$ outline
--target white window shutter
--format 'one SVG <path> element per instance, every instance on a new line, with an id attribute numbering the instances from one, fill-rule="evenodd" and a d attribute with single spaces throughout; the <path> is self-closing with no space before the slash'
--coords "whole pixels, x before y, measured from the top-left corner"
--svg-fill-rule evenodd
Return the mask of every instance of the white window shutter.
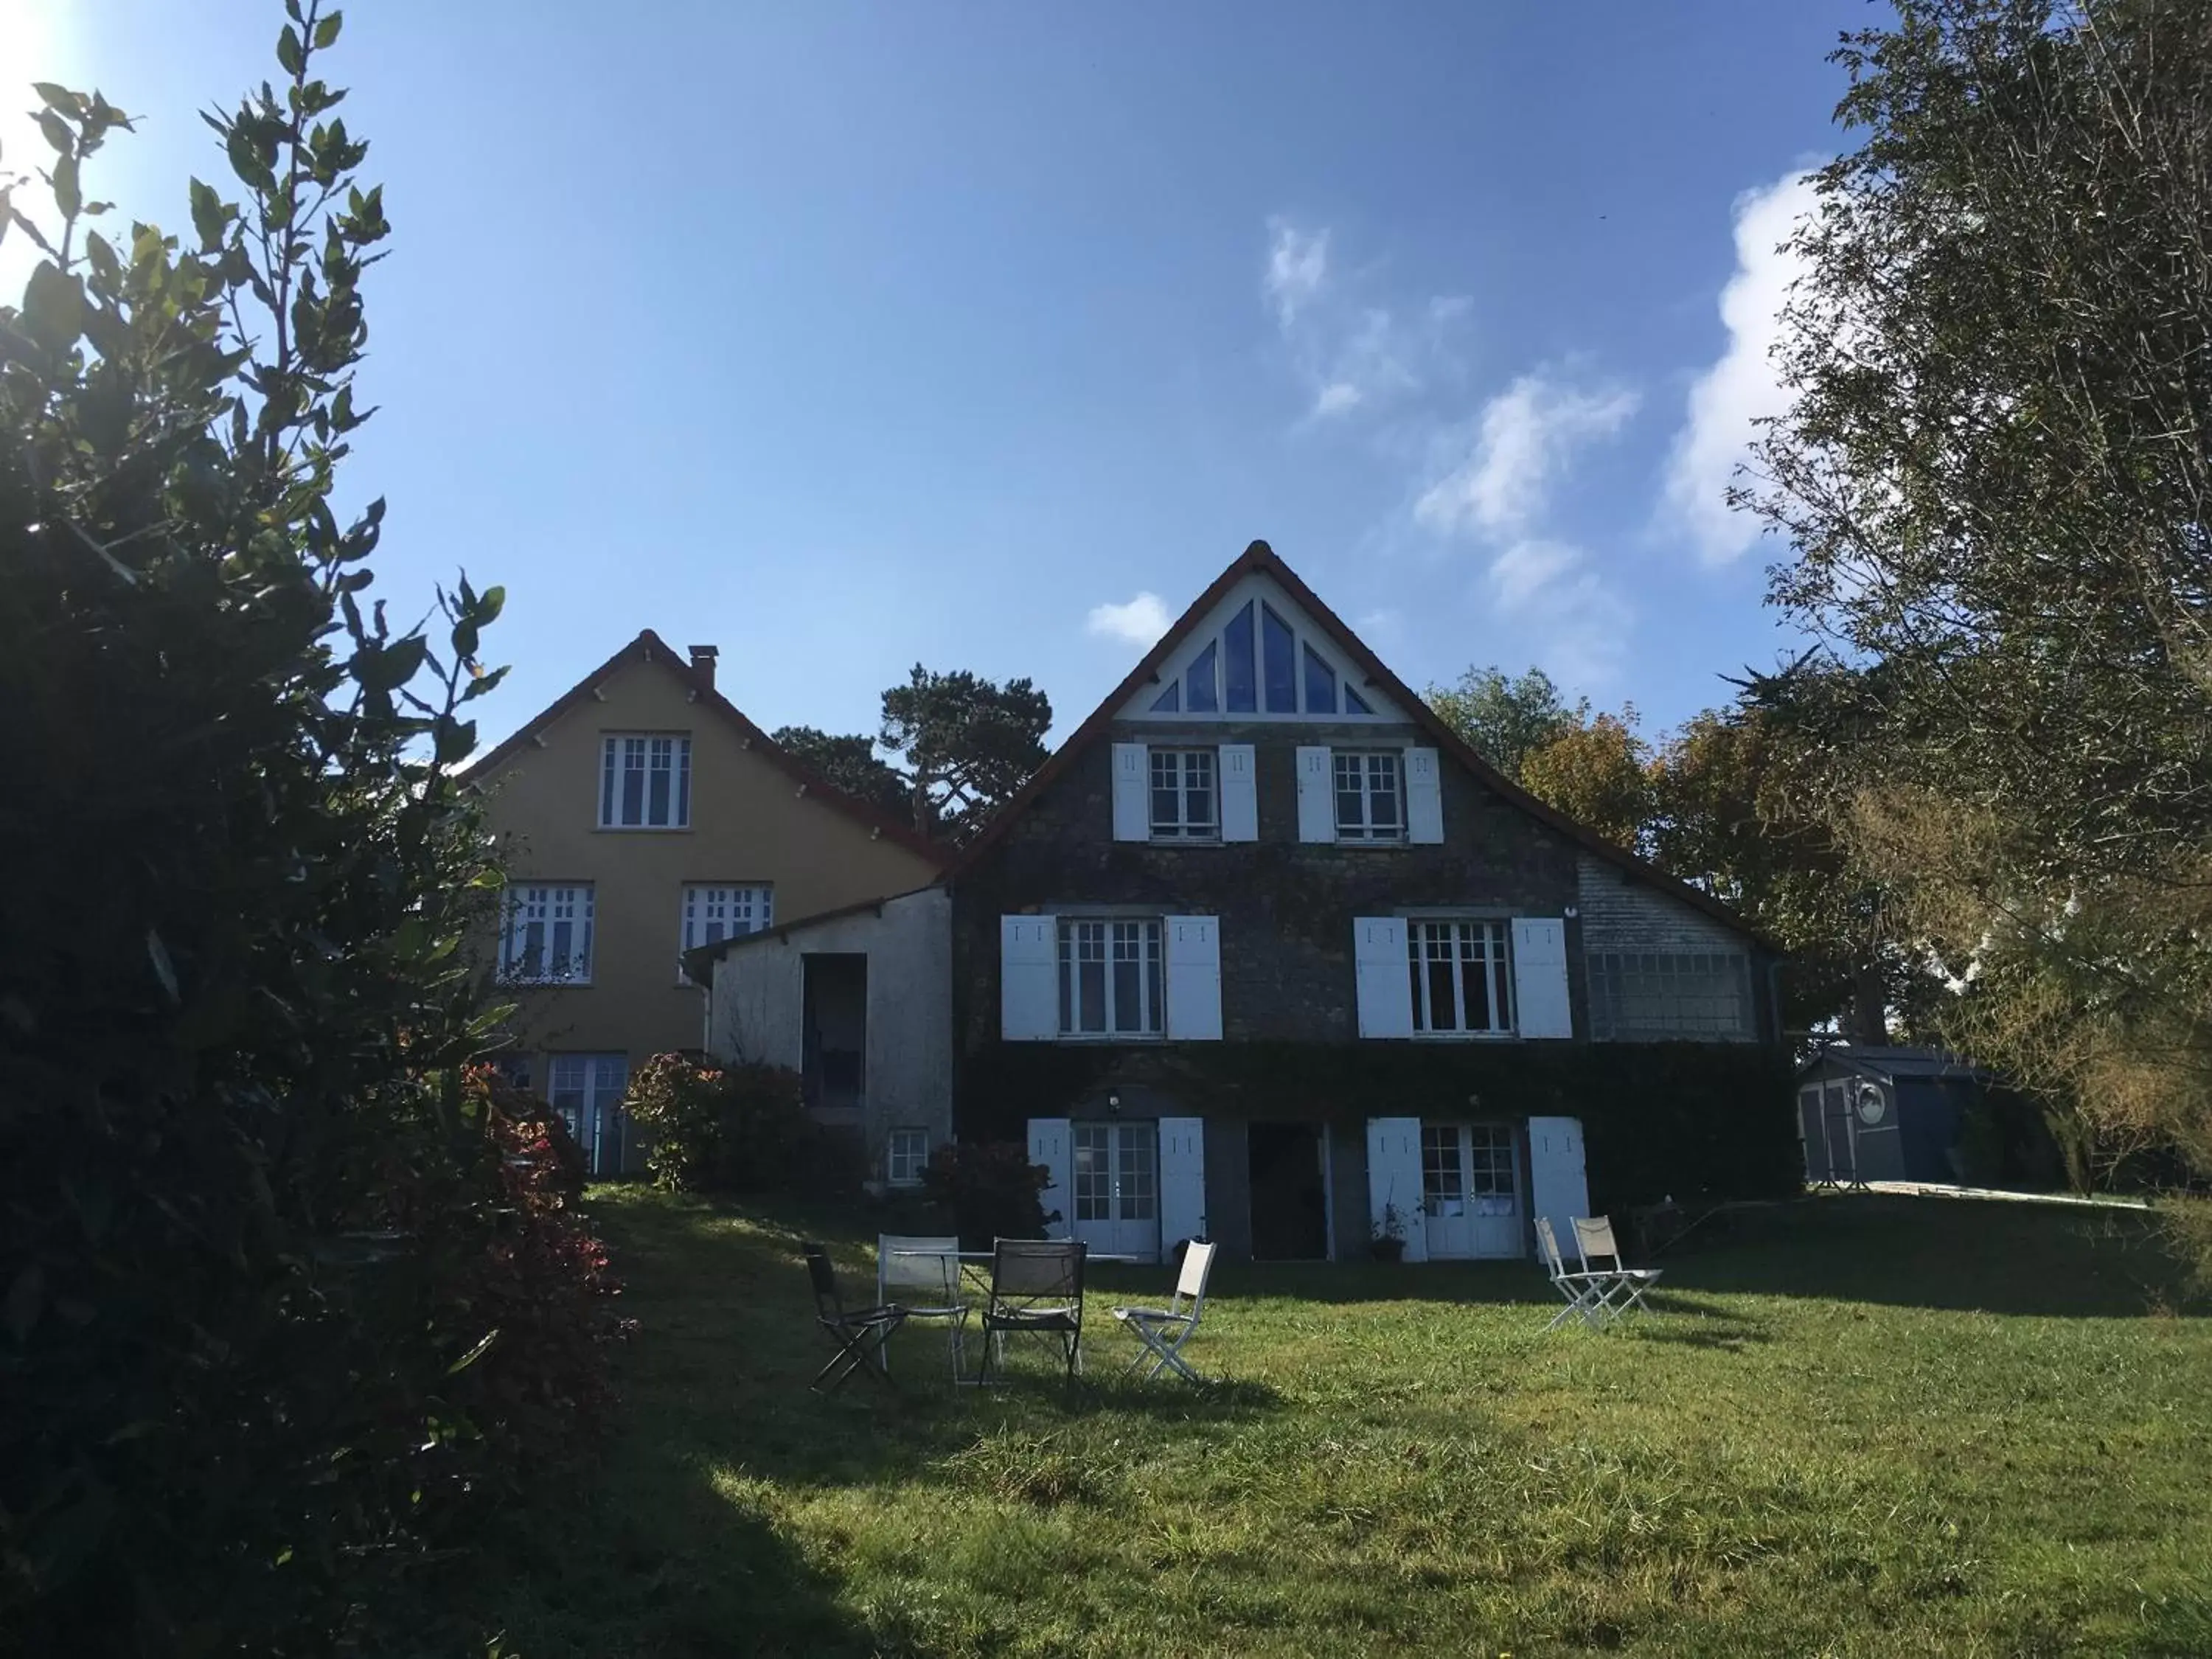
<path id="1" fill-rule="evenodd" d="M 1159 1209 L 1163 1251 L 1184 1240 L 1206 1237 L 1203 1134 L 1204 1119 L 1197 1117 L 1165 1117 L 1159 1120 Z"/>
<path id="2" fill-rule="evenodd" d="M 1416 1117 L 1370 1118 L 1366 1124 L 1371 1237 L 1387 1233 L 1393 1212 L 1405 1244 L 1404 1260 L 1419 1262 L 1427 1260 L 1420 1153 L 1420 1120 Z"/>
<path id="3" fill-rule="evenodd" d="M 1528 1121 L 1532 1213 L 1548 1218 L 1563 1252 L 1574 1249 L 1576 1236 L 1571 1224 L 1573 1218 L 1589 1215 L 1582 1125 L 1577 1118 L 1562 1116 L 1531 1116 Z"/>
<path id="4" fill-rule="evenodd" d="M 1255 758 L 1255 746 L 1248 744 L 1222 744 L 1219 749 L 1219 824 L 1224 842 L 1251 842 L 1258 840 Z"/>
<path id="5" fill-rule="evenodd" d="M 1435 748 L 1407 748 L 1403 753 L 1408 842 L 1416 844 L 1439 844 L 1444 840 L 1438 752 Z"/>
<path id="6" fill-rule="evenodd" d="M 1051 1172 L 1049 1182 L 1039 1197 L 1047 1218 L 1045 1233 L 1048 1237 L 1066 1239 L 1072 1237 L 1072 1144 L 1071 1121 L 1066 1118 L 1028 1120 L 1028 1157 L 1033 1165 L 1042 1165 Z"/>
<path id="7" fill-rule="evenodd" d="M 1359 1036 L 1369 1038 L 1401 1038 L 1413 1036 L 1411 985 L 1407 965 L 1406 925 L 1401 917 L 1355 918 L 1355 964 Z"/>
<path id="8" fill-rule="evenodd" d="M 1059 1014 L 1056 919 L 1048 915 L 1006 915 L 1001 918 L 1001 972 L 1002 1039 L 1008 1041 L 1050 1041 L 1058 1037 Z"/>
<path id="9" fill-rule="evenodd" d="M 1220 1040 L 1223 1035 L 1219 953 L 1219 918 L 1213 916 L 1171 916 L 1165 919 L 1166 1036 L 1175 1041 Z"/>
<path id="10" fill-rule="evenodd" d="M 1525 1038 L 1565 1039 L 1572 1036 L 1571 1012 L 1566 961 L 1564 921 L 1552 918 L 1514 918 L 1510 928 L 1517 1034 Z"/>
<path id="11" fill-rule="evenodd" d="M 1337 839 L 1333 769 L 1330 749 L 1325 746 L 1298 746 L 1296 754 L 1299 839 L 1303 842 L 1333 842 Z"/>
<path id="12" fill-rule="evenodd" d="M 1148 842 L 1151 835 L 1148 753 L 1146 744 L 1117 743 L 1112 745 L 1113 784 L 1112 788 L 1113 836 L 1115 841 Z"/>

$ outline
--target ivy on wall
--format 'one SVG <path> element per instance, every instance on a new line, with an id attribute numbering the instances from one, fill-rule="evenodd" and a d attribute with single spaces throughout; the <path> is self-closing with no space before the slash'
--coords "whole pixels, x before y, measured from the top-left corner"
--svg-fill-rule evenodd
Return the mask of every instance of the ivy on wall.
<path id="1" fill-rule="evenodd" d="M 1583 1121 L 1593 1205 L 1601 1211 L 1672 1197 L 1686 1201 L 1785 1197 L 1799 1190 L 1802 1172 L 1789 1054 L 1765 1046 L 1681 1043 L 1631 1044 L 1316 1043 L 1255 1042 L 1177 1045 L 994 1043 L 966 1059 L 959 1080 L 956 1110 L 964 1139 L 1022 1139 L 1029 1117 L 1077 1115 L 1102 1109 L 1108 1089 L 1141 1091 L 1124 1109 L 1356 1124 L 1377 1115 L 1453 1119 L 1569 1115 Z"/>

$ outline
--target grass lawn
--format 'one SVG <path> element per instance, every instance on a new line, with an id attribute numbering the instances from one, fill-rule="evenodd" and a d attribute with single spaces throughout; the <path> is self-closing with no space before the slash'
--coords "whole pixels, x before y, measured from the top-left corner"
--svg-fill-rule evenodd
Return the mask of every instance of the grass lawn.
<path id="1" fill-rule="evenodd" d="M 1004 1395 L 956 1394 L 943 1378 L 941 1326 L 911 1327 L 896 1340 L 900 1393 L 856 1380 L 829 1401 L 805 1389 L 822 1356 L 791 1228 L 804 1224 L 834 1238 L 854 1301 L 872 1299 L 872 1243 L 844 1224 L 602 1188 L 592 1198 L 642 1328 L 622 1361 L 628 1412 L 603 1472 L 501 1586 L 489 1616 L 520 1658 L 714 1654 L 1459 1654 L 1870 1655 L 2212 1654 L 2212 1324 L 2179 1305 L 2167 1263 L 2139 1214 L 1926 1199 L 1832 1198 L 1736 1217 L 1729 1232 L 1670 1259 L 1662 1310 L 1614 1333 L 1542 1332 L 1552 1293 L 1532 1263 L 1316 1268 L 1224 1264 L 1192 1356 L 1221 1386 L 1109 1381 L 1133 1346 L 1103 1312 L 1110 1301 L 1164 1296 L 1167 1269 L 1100 1272 L 1086 1336 L 1092 1378 L 1070 1392 L 1047 1380 L 1042 1354 Z"/>

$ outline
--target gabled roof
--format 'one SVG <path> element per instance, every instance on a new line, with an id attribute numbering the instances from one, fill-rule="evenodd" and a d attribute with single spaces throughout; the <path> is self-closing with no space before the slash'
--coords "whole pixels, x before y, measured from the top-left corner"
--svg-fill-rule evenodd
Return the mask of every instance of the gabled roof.
<path id="1" fill-rule="evenodd" d="M 1725 904 L 1708 893 L 1670 876 L 1534 796 L 1499 772 L 1457 734 L 1423 699 L 1396 676 L 1335 613 L 1317 597 L 1264 540 L 1255 540 L 1192 604 L 1123 680 L 961 854 L 945 879 L 955 881 L 993 848 L 1036 797 L 1053 783 L 1083 750 L 1107 732 L 1117 712 L 1155 678 L 1163 664 L 1244 576 L 1261 573 L 1279 585 L 1389 699 L 1396 700 L 1437 744 L 1496 793 L 1606 862 L 1765 945 L 1769 943 Z"/>
<path id="2" fill-rule="evenodd" d="M 512 761 L 550 725 L 585 702 L 619 670 L 631 662 L 647 663 L 672 675 L 692 694 L 692 700 L 732 726 L 751 750 L 803 786 L 806 793 L 887 839 L 895 841 L 942 869 L 951 861 L 951 852 L 915 832 L 910 824 L 842 791 L 806 763 L 783 749 L 702 678 L 684 657 L 672 651 L 652 629 L 646 629 L 564 694 L 499 744 L 464 767 L 459 775 L 464 783 L 487 778 Z"/>
<path id="3" fill-rule="evenodd" d="M 1975 1081 L 1992 1081 L 1993 1074 L 1965 1057 L 1941 1048 L 1840 1044 L 1823 1048 L 1797 1068 L 1800 1078 L 1832 1062 L 1860 1074 L 1893 1081 L 1901 1079 L 1936 1079 Z"/>
<path id="4" fill-rule="evenodd" d="M 716 963 L 732 951 L 772 940 L 786 940 L 819 926 L 869 913 L 879 916 L 891 904 L 924 894 L 945 892 L 940 881 L 876 898 L 866 899 L 797 917 L 767 927 L 694 947 L 682 954 L 686 973 L 701 984 L 711 982 Z"/>

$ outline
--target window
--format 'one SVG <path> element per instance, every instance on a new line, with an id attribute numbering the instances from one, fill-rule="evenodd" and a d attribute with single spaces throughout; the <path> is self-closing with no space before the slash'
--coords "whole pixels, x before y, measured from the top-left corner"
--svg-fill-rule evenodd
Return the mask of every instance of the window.
<path id="1" fill-rule="evenodd" d="M 1692 1038 L 1747 1039 L 1753 1036 L 1747 958 L 1741 953 L 1717 952 L 1671 953 L 1595 951 L 1589 957 L 1591 1033 L 1595 1040 Z"/>
<path id="2" fill-rule="evenodd" d="M 1436 1036 L 1504 1035 L 1513 1030 L 1508 952 L 1509 926 L 1504 921 L 1409 921 L 1407 926 L 1408 969 L 1414 1034 Z"/>
<path id="3" fill-rule="evenodd" d="M 1257 692 L 1254 653 L 1254 605 L 1249 601 L 1225 625 L 1221 638 L 1223 657 L 1224 706 L 1229 713 L 1249 713 L 1257 711 Z"/>
<path id="4" fill-rule="evenodd" d="M 1157 919 L 1127 920 L 1063 918 L 1059 922 L 1059 1029 L 1065 1036 L 1158 1036 L 1164 1030 L 1164 1000 L 1162 922 Z"/>
<path id="5" fill-rule="evenodd" d="M 689 826 L 690 777 L 690 738 L 686 734 L 618 734 L 607 736 L 604 743 L 599 823 L 601 828 L 682 829 Z"/>
<path id="6" fill-rule="evenodd" d="M 1461 1136 L 1458 1126 L 1424 1124 L 1421 1132 L 1423 1198 L 1424 1212 L 1430 1216 L 1455 1216 L 1460 1213 L 1465 1196 L 1465 1174 L 1461 1156 Z"/>
<path id="7" fill-rule="evenodd" d="M 921 1128 L 894 1128 L 889 1132 L 886 1150 L 886 1178 L 889 1185 L 903 1187 L 920 1184 L 928 1160 L 928 1132 Z"/>
<path id="8" fill-rule="evenodd" d="M 1297 647 L 1292 629 L 1271 607 L 1261 605 L 1262 660 L 1265 708 L 1268 713 L 1294 713 L 1297 712 Z"/>
<path id="9" fill-rule="evenodd" d="M 684 951 L 760 931 L 772 925 L 772 889 L 767 884 L 751 885 L 686 885 L 683 890 L 680 951 Z"/>
<path id="10" fill-rule="evenodd" d="M 1218 838 L 1219 831 L 1215 752 L 1210 750 L 1176 750 L 1154 748 L 1149 753 L 1151 802 L 1150 827 L 1152 838 L 1164 840 Z"/>
<path id="11" fill-rule="evenodd" d="M 1516 1156 L 1512 1130 L 1493 1124 L 1423 1123 L 1421 1133 L 1423 1211 L 1427 1218 L 1446 1222 L 1463 1218 L 1511 1218 L 1517 1214 Z M 1458 1255 L 1493 1253 L 1475 1239 L 1456 1239 L 1431 1232 L 1431 1254 Z M 1510 1252 L 1518 1254 L 1517 1227 L 1511 1235 Z"/>
<path id="12" fill-rule="evenodd" d="M 1225 602 L 1208 625 L 1179 648 L 1175 669 L 1139 705 L 1152 714 L 1173 716 L 1249 715 L 1262 719 L 1375 717 L 1374 705 L 1355 686 L 1364 677 L 1348 659 L 1346 644 L 1264 584 L 1252 584 Z"/>
<path id="13" fill-rule="evenodd" d="M 1071 1146 L 1075 1223 L 1152 1222 L 1158 1215 L 1158 1125 L 1151 1122 L 1079 1122 L 1073 1126 Z"/>
<path id="14" fill-rule="evenodd" d="M 1188 682 L 1188 710 L 1192 713 L 1216 713 L 1219 707 L 1216 682 L 1217 644 L 1210 641 L 1194 660 L 1186 678 Z"/>
<path id="15" fill-rule="evenodd" d="M 1304 650 L 1306 687 L 1306 707 L 1309 713 L 1334 714 L 1337 709 L 1337 683 L 1334 670 L 1309 645 Z"/>
<path id="16" fill-rule="evenodd" d="M 594 888 L 589 884 L 561 885 L 525 884 L 507 888 L 499 977 L 510 984 L 587 984 L 592 978 Z"/>
<path id="17" fill-rule="evenodd" d="M 1403 840 L 1405 830 L 1400 754 L 1389 751 L 1338 751 L 1333 756 L 1336 799 L 1336 829 L 1339 840 L 1373 842 Z"/>
<path id="18" fill-rule="evenodd" d="M 592 1174 L 617 1173 L 623 1168 L 626 1118 L 619 1107 L 627 1087 L 627 1060 L 623 1054 L 566 1053 L 551 1054 L 548 1103 L 562 1119 L 587 1159 Z"/>

